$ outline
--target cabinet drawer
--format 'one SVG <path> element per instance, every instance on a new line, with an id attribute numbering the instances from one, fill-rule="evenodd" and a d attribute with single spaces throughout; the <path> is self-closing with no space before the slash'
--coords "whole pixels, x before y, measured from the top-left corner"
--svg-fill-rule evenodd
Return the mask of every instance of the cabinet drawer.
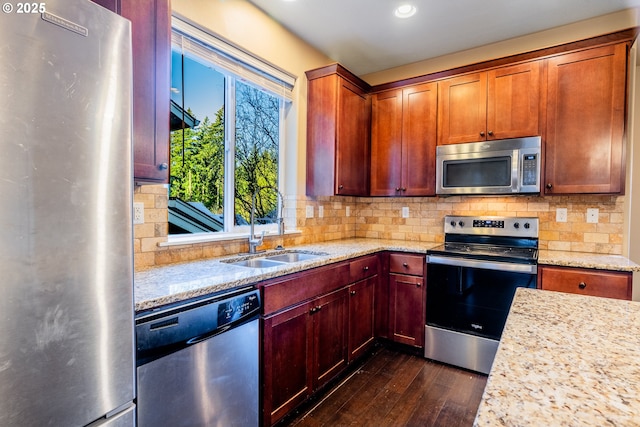
<path id="1" fill-rule="evenodd" d="M 425 257 L 420 255 L 412 255 L 395 253 L 390 255 L 390 273 L 409 274 L 407 275 L 424 276 Z"/>
<path id="2" fill-rule="evenodd" d="M 541 266 L 539 269 L 539 277 L 541 289 L 586 295 L 631 300 L 631 295 L 632 277 L 631 273 L 573 268 L 565 268 Z"/>
<path id="3" fill-rule="evenodd" d="M 349 263 L 341 263 L 336 265 L 319 268 L 267 281 L 261 284 L 263 300 L 263 314 L 267 315 L 288 307 L 330 292 L 344 286 L 349 283 Z"/>
<path id="4" fill-rule="evenodd" d="M 377 255 L 372 255 L 359 258 L 350 262 L 350 283 L 362 280 L 368 277 L 378 274 L 379 270 L 379 259 Z"/>

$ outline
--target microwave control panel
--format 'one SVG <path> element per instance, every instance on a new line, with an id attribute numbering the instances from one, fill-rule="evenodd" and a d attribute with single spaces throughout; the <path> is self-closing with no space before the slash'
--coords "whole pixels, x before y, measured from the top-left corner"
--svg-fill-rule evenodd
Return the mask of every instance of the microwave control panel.
<path id="1" fill-rule="evenodd" d="M 537 185 L 537 174 L 538 154 L 523 154 L 523 169 L 522 167 L 523 174 L 523 178 L 522 185 Z"/>

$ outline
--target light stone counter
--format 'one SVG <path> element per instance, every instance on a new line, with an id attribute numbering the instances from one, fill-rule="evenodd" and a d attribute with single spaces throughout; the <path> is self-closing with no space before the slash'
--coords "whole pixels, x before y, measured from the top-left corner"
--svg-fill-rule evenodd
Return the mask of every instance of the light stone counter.
<path id="1" fill-rule="evenodd" d="M 232 265 L 221 261 L 235 257 L 231 256 L 163 266 L 136 273 L 134 282 L 135 310 L 138 312 L 189 299 L 213 294 L 227 290 L 253 284 L 267 279 L 297 272 L 385 250 L 423 253 L 438 244 L 421 242 L 371 239 L 349 239 L 285 248 L 288 250 L 307 251 L 324 254 L 314 259 L 270 268 L 250 268 Z M 259 256 L 276 254 L 282 251 L 269 251 Z"/>
<path id="2" fill-rule="evenodd" d="M 587 268 L 630 272 L 635 271 L 640 271 L 640 266 L 627 258 L 619 255 L 608 255 L 573 252 L 539 250 L 538 264 L 549 265 Z"/>
<path id="3" fill-rule="evenodd" d="M 474 426 L 640 426 L 640 302 L 635 302 L 529 289 L 519 288 L 516 293 L 475 421 Z"/>

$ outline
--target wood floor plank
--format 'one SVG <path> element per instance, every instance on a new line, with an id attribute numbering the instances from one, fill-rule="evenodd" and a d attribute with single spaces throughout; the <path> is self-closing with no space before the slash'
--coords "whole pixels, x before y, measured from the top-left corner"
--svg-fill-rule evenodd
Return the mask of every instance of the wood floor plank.
<path id="1" fill-rule="evenodd" d="M 375 354 L 350 376 L 320 397 L 315 404 L 311 405 L 294 419 L 284 420 L 277 427 L 299 427 L 394 426 L 403 427 L 424 426 L 468 427 L 472 425 L 486 382 L 486 376 L 424 359 L 418 356 L 408 354 L 393 348 L 380 347 Z"/>

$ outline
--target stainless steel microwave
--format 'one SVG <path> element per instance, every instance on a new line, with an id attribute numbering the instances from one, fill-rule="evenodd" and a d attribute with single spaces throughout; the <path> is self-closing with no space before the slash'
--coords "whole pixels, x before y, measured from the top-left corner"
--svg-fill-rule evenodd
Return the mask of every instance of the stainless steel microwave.
<path id="1" fill-rule="evenodd" d="M 541 136 L 531 137 L 437 146 L 436 159 L 436 193 L 445 195 L 476 194 L 474 195 L 540 193 Z"/>

